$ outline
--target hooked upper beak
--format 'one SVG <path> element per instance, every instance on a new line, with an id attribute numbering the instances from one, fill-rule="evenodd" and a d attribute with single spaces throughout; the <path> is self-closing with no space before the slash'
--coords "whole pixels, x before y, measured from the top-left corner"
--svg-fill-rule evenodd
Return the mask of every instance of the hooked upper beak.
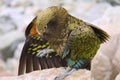
<path id="1" fill-rule="evenodd" d="M 39 35 L 41 35 L 41 33 L 37 28 L 36 30 Z"/>

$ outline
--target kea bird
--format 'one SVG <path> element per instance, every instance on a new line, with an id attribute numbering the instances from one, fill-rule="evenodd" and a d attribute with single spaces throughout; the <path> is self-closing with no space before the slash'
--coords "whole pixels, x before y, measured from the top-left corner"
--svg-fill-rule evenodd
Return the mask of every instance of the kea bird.
<path id="1" fill-rule="evenodd" d="M 46 48 L 42 50 L 38 53 L 38 56 L 42 58 L 44 56 L 50 56 L 51 52 L 55 52 L 56 54 L 60 56 L 61 59 L 65 59 L 67 62 L 68 68 L 59 76 L 54 79 L 56 80 L 61 80 L 63 79 L 74 71 L 78 69 L 85 68 L 86 68 L 90 69 L 90 65 L 91 61 L 97 52 L 100 47 L 100 43 L 101 44 L 105 42 L 109 39 L 109 35 L 104 31 L 98 27 L 94 25 L 77 18 L 69 14 L 65 8 L 57 6 L 53 6 L 44 10 L 37 15 L 36 24 L 36 30 L 39 35 L 49 43 L 50 48 Z"/>
<path id="2" fill-rule="evenodd" d="M 65 77 L 69 75 L 73 72 L 78 69 L 87 68 L 85 69 L 90 69 L 91 63 L 91 61 L 97 52 L 100 47 L 100 43 L 101 44 L 105 42 L 109 39 L 109 35 L 104 31 L 98 27 L 94 25 L 77 18 L 69 14 L 65 8 L 57 6 L 53 6 L 46 9 L 39 13 L 38 14 L 34 19 L 28 26 L 25 33 L 26 37 L 26 40 L 25 45 L 22 52 L 20 62 L 19 70 L 23 70 L 18 72 L 21 73 L 19 74 L 24 73 L 26 67 L 26 72 L 30 72 L 31 70 L 35 70 L 39 69 L 39 65 L 42 69 L 54 67 L 64 67 L 68 66 L 65 71 L 61 73 L 61 75 L 56 77 L 55 80 L 61 80 L 65 78 Z"/>

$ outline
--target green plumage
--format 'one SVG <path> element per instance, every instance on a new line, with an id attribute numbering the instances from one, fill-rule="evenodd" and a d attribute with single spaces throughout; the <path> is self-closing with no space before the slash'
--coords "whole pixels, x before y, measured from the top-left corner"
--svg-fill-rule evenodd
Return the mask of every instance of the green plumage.
<path id="1" fill-rule="evenodd" d="M 63 58 L 63 59 L 67 57 L 67 59 L 69 67 L 78 69 L 81 68 L 86 67 L 85 65 L 91 61 L 97 52 L 100 46 L 100 44 L 106 42 L 107 39 L 108 41 L 109 36 L 106 32 L 99 28 L 93 25 L 83 21 L 74 17 L 69 14 L 68 13 L 65 9 L 61 7 L 53 6 L 54 7 L 50 7 L 40 13 L 37 18 L 37 31 L 38 33 L 42 33 L 43 35 L 50 44 L 50 45 L 55 51 L 59 55 Z M 43 23 L 39 23 L 39 21 L 43 21 Z M 45 27 L 46 25 L 47 27 L 47 28 Z"/>
<path id="2" fill-rule="evenodd" d="M 67 55 L 63 57 L 67 57 L 66 56 L 69 55 L 69 57 L 74 63 L 78 63 L 76 62 L 81 59 L 87 60 L 91 60 L 97 52 L 97 51 L 99 48 L 101 43 L 105 42 L 106 41 L 108 37 L 107 33 L 93 25 L 91 25 L 87 23 L 82 21 L 83 20 L 78 20 L 78 19 L 69 15 L 68 20 L 68 26 L 70 30 L 71 28 L 71 32 L 70 32 L 66 42 L 66 45 L 69 49 L 66 50 L 70 50 L 68 55 L 68 52 Z M 65 55 L 65 53 L 62 54 Z M 71 65 L 70 63 L 69 65 Z"/>

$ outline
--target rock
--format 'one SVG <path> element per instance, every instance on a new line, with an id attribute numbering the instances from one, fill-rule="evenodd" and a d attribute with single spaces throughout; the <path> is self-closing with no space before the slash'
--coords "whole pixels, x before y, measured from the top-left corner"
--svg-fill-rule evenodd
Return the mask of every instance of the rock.
<path id="1" fill-rule="evenodd" d="M 14 53 L 14 58 L 18 60 L 19 58 L 20 60 L 20 56 L 25 42 L 22 42 L 18 44 L 17 48 Z"/>
<path id="2" fill-rule="evenodd" d="M 0 60 L 0 76 L 12 76 L 14 74 L 9 72 L 8 71 L 5 61 L 4 62 L 1 58 Z M 10 63 L 10 65 L 11 65 L 11 64 Z M 12 72 L 12 71 L 11 70 L 11 72 Z"/>
<path id="3" fill-rule="evenodd" d="M 6 62 L 6 71 L 13 75 L 16 75 L 18 71 L 18 63 L 19 61 L 15 59 L 17 58 L 8 58 Z"/>
<path id="4" fill-rule="evenodd" d="M 1 20 L 0 18 L 0 27 L 1 25 L 0 30 L 0 35 L 2 35 L 6 33 L 16 29 L 16 26 L 12 20 L 9 16 L 0 16 Z"/>
<path id="5" fill-rule="evenodd" d="M 64 69 L 62 68 L 50 68 L 52 69 L 47 69 L 40 71 L 35 71 L 28 74 L 23 75 L 19 76 L 14 76 L 10 77 L 6 76 L 4 77 L 0 77 L 0 80 L 54 80 L 55 77 L 60 75 L 62 71 L 63 73 Z M 90 71 L 83 69 L 79 70 L 74 72 L 69 76 L 64 79 L 65 80 L 91 80 L 91 76 Z"/>
<path id="6" fill-rule="evenodd" d="M 103 16 L 104 12 L 109 8 L 111 7 L 111 5 L 107 3 L 102 3 L 88 2 L 84 2 L 80 3 L 75 3 L 71 4 L 77 7 L 74 7 L 70 8 L 73 10 L 71 10 L 72 14 L 73 15 L 83 20 L 88 22 L 92 22 L 97 19 L 98 19 Z"/>
<path id="7" fill-rule="evenodd" d="M 116 80 L 120 80 L 120 72 L 115 79 Z"/>
<path id="8" fill-rule="evenodd" d="M 119 25 L 120 17 L 120 7 L 112 7 L 108 9 L 103 16 L 104 17 L 102 17 L 94 22 L 94 24 L 98 25 L 99 26 L 104 30 L 108 32 L 108 33 L 111 37 L 110 38 L 108 42 L 107 40 L 107 43 L 101 45 L 101 46 L 98 52 L 94 58 L 92 62 L 91 72 L 92 76 L 94 79 L 95 80 L 115 80 L 115 78 L 120 71 L 120 63 L 119 65 L 120 60 L 119 55 L 120 57 L 120 23 Z"/>
<path id="9" fill-rule="evenodd" d="M 0 0 L 0 6 L 2 6 L 3 2 L 3 0 Z"/>
<path id="10" fill-rule="evenodd" d="M 0 36 L 0 43 L 1 41 L 0 45 L 0 49 L 1 53 L 5 53 L 1 55 L 3 55 L 3 59 L 7 60 L 6 59 L 9 57 L 11 57 L 15 54 L 13 54 L 15 50 L 16 49 L 18 44 L 23 41 L 24 36 L 23 33 L 24 32 L 16 31 L 13 31 L 9 32 L 9 34 L 6 34 L 2 36 Z"/>
<path id="11" fill-rule="evenodd" d="M 6 68 L 5 63 L 1 58 L 0 60 L 0 72 L 3 72 Z"/>
<path id="12" fill-rule="evenodd" d="M 21 1 L 14 0 L 10 1 L 8 0 L 4 0 L 4 2 L 6 6 L 11 6 L 9 7 L 13 6 L 12 7 L 24 6 L 24 7 L 32 5 L 31 4 L 31 0 L 19 0 Z"/>
<path id="13" fill-rule="evenodd" d="M 120 0 L 95 0 L 98 2 L 107 2 L 114 6 L 116 5 L 120 5 Z"/>
<path id="14" fill-rule="evenodd" d="M 90 22 L 94 21 L 94 20 L 98 19 L 103 16 L 104 12 L 109 8 L 111 7 L 111 5 L 107 3 L 95 3 L 92 7 L 91 5 L 91 9 L 90 9 L 85 12 L 86 17 L 85 15 L 85 20 L 86 20 Z"/>
<path id="15" fill-rule="evenodd" d="M 7 59 L 6 63 L 3 59 L 0 58 L 0 76 L 12 76 L 17 74 L 18 68 L 18 60 L 15 59 L 17 58 L 11 58 Z"/>
<path id="16" fill-rule="evenodd" d="M 113 58 L 112 61 L 113 70 L 113 74 L 117 74 L 120 73 L 120 62 L 119 64 L 120 60 L 120 56 L 119 58 L 120 54 L 120 34 L 119 37 L 118 44 L 117 48 L 116 53 Z"/>

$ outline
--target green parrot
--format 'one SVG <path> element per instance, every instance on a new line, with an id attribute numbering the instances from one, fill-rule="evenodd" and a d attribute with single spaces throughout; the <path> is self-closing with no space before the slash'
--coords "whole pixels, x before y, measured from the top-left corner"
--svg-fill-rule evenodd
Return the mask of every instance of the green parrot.
<path id="1" fill-rule="evenodd" d="M 79 19 L 75 17 L 74 17 L 67 12 L 67 10 L 62 7 L 56 6 L 52 6 L 39 13 L 36 20 L 36 30 L 38 33 L 40 35 L 46 39 L 51 47 L 51 49 L 42 49 L 44 50 L 39 53 L 40 57 L 42 57 L 42 53 L 44 55 L 46 55 L 50 54 L 50 52 L 52 48 L 54 52 L 56 52 L 62 59 L 66 58 L 68 67 L 61 75 L 55 78 L 55 80 L 61 80 L 63 79 L 74 71 L 81 68 L 86 68 L 86 67 L 90 68 L 90 66 L 86 65 L 91 63 L 91 61 L 97 52 L 100 47 L 100 43 L 101 44 L 105 42 L 109 39 L 109 35 L 104 31 L 96 26 Z"/>
<path id="2" fill-rule="evenodd" d="M 43 49 L 47 49 L 51 48 L 49 44 L 46 39 L 39 35 L 36 31 L 36 21 L 37 17 L 35 17 L 30 23 L 27 27 L 25 31 L 25 36 L 26 38 L 25 43 L 23 47 L 23 50 L 22 50 L 19 62 L 18 75 L 22 75 L 22 74 L 31 72 L 36 70 L 40 70 L 49 68 L 58 67 L 66 67 L 67 65 L 65 60 L 61 59 L 59 55 L 55 55 L 57 54 L 53 51 L 49 51 L 51 50 L 48 51 L 52 53 L 47 57 L 46 57 L 42 55 L 44 57 L 37 57 L 37 56 L 39 53 L 40 51 L 40 54 Z"/>

